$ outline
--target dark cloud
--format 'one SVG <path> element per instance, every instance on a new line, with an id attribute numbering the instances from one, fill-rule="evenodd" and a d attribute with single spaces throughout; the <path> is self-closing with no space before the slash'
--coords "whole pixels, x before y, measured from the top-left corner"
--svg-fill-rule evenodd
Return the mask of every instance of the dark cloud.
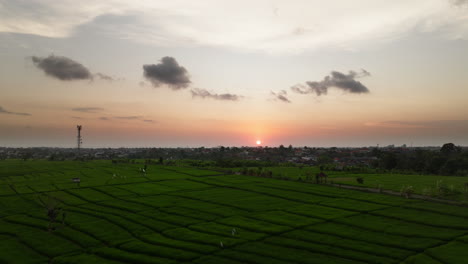
<path id="1" fill-rule="evenodd" d="M 158 87 L 161 85 L 166 85 L 172 89 L 177 90 L 186 88 L 191 84 L 190 77 L 188 72 L 184 67 L 180 66 L 176 60 L 172 57 L 166 57 L 161 58 L 161 63 L 157 64 L 143 65 L 144 77 L 151 82 L 153 86 Z"/>
<path id="2" fill-rule="evenodd" d="M 27 113 L 12 112 L 10 111 L 5 110 L 4 108 L 0 106 L 0 114 L 7 114 L 14 115 L 27 116 L 31 116 L 31 114 Z"/>
<path id="3" fill-rule="evenodd" d="M 156 122 L 153 120 L 146 119 L 144 120 L 143 121 L 143 122 L 152 123 Z"/>
<path id="4" fill-rule="evenodd" d="M 350 93 L 368 93 L 369 89 L 360 82 L 355 79 L 368 76 L 370 76 L 369 72 L 363 69 L 362 68 L 361 72 L 350 71 L 346 74 L 336 71 L 332 71 L 331 75 L 327 76 L 321 81 L 309 81 L 305 84 L 299 84 L 292 87 L 291 86 L 291 90 L 297 93 L 302 94 L 306 94 L 315 93 L 319 96 L 323 94 L 327 94 L 330 87 L 334 87 Z"/>
<path id="5" fill-rule="evenodd" d="M 204 89 L 195 88 L 191 90 L 192 96 L 192 97 L 211 98 L 216 100 L 220 100 L 237 101 L 241 99 L 243 97 L 242 96 L 234 94 L 226 93 L 222 94 L 218 94 L 210 92 L 209 91 Z"/>
<path id="6" fill-rule="evenodd" d="M 276 92 L 271 91 L 271 95 L 274 96 L 274 100 L 279 101 L 281 101 L 287 103 L 291 103 L 291 102 L 287 97 L 287 91 L 283 90 Z"/>
<path id="7" fill-rule="evenodd" d="M 44 71 L 48 75 L 57 79 L 65 81 L 78 80 L 91 80 L 93 77 L 90 71 L 86 67 L 79 63 L 67 57 L 51 55 L 45 58 L 33 56 L 31 57 L 32 61 L 36 67 Z"/>
<path id="8" fill-rule="evenodd" d="M 107 117 L 100 117 L 99 120 L 101 120 L 106 121 L 110 119 Z"/>
<path id="9" fill-rule="evenodd" d="M 81 107 L 77 108 L 73 108 L 72 111 L 81 112 L 90 113 L 94 113 L 99 112 L 104 110 L 103 108 L 95 107 Z"/>

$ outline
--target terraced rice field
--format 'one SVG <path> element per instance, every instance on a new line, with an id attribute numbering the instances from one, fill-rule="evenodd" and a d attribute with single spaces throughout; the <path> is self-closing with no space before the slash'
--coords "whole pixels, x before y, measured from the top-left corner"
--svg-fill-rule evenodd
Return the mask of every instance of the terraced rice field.
<path id="1" fill-rule="evenodd" d="M 0 263 L 228 263 L 273 263 L 425 263 L 457 264 L 468 262 L 468 208 L 440 204 L 290 181 L 235 175 L 223 175 L 215 171 L 150 165 L 146 176 L 138 171 L 142 164 L 113 164 L 109 161 L 81 162 L 15 161 L 0 161 Z M 60 199 L 64 214 L 58 216 L 54 231 L 48 231 L 49 222 L 44 208 L 38 201 L 39 196 L 44 200 L 52 197 Z M 70 179 L 76 177 L 81 179 L 80 187 Z"/>

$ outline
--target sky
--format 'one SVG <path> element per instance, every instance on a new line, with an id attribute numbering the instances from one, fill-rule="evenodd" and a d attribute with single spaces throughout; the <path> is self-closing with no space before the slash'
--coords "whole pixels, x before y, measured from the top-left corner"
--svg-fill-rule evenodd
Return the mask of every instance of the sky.
<path id="1" fill-rule="evenodd" d="M 468 0 L 326 0 L 198 0 L 144 1 L 114 0 L 102 1 L 80 0 L 0 0 L 0 147 L 74 147 L 76 143 L 76 125 L 82 125 L 83 147 L 183 147 L 254 146 L 259 139 L 263 146 L 353 147 L 385 145 L 438 146 L 448 142 L 468 146 Z"/>

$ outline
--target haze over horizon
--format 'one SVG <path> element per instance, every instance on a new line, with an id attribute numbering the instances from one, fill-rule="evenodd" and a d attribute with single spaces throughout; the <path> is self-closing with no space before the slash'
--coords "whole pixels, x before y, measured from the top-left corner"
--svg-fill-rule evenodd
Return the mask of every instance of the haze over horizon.
<path id="1" fill-rule="evenodd" d="M 381 0 L 333 1 L 214 1 L 143 1 L 113 0 L 104 2 L 35 0 L 27 1 L 0 0 L 0 146 L 11 147 L 47 146 L 54 147 L 74 147 L 76 143 L 76 125 L 83 125 L 84 147 L 173 147 L 254 146 L 259 139 L 266 147 L 278 145 L 348 147 L 386 145 L 440 146 L 448 142 L 468 146 L 468 64 L 468 0 L 439 0 L 385 1 Z"/>

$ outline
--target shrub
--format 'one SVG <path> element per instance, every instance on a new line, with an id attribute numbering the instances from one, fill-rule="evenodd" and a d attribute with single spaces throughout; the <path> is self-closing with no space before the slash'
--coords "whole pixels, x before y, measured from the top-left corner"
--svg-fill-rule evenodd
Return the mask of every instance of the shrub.
<path id="1" fill-rule="evenodd" d="M 411 196 L 414 192 L 414 190 L 412 186 L 404 186 L 406 185 L 402 186 L 401 191 L 400 189 L 401 196 L 405 196 L 407 199 L 411 197 Z"/>

